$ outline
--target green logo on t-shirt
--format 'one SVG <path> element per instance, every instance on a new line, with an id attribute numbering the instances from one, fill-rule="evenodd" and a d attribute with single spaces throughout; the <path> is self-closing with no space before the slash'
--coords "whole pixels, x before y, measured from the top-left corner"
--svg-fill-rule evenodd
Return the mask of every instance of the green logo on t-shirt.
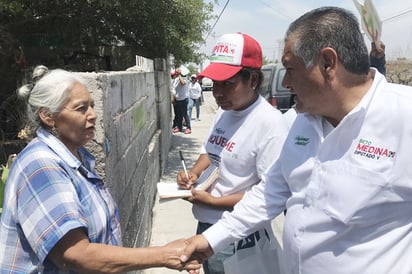
<path id="1" fill-rule="evenodd" d="M 296 136 L 295 139 L 295 144 L 297 145 L 301 145 L 306 146 L 309 142 L 309 138 L 307 137 L 300 136 Z"/>

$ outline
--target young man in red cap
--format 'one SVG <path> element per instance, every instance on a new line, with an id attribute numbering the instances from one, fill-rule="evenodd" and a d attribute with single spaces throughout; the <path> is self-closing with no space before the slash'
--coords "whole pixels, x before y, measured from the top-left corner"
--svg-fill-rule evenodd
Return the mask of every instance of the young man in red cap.
<path id="1" fill-rule="evenodd" d="M 182 170 L 177 176 L 177 180 L 180 187 L 189 189 L 206 169 L 218 169 L 218 178 L 207 191 L 196 190 L 192 187 L 192 196 L 187 199 L 193 203 L 193 214 L 199 222 L 197 232 L 199 234 L 218 221 L 225 210 L 231 210 L 234 206 L 252 186 L 259 182 L 264 171 L 279 155 L 286 133 L 286 129 L 281 112 L 274 108 L 260 95 L 258 90 L 263 79 L 263 75 L 261 71 L 262 61 L 262 51 L 258 42 L 248 35 L 239 33 L 224 34 L 217 42 L 211 56 L 211 63 L 204 71 L 200 73 L 200 77 L 207 77 L 213 80 L 213 94 L 219 107 L 218 112 L 211 129 L 210 134 L 205 141 L 198 159 L 194 166 L 190 170 L 187 177 Z M 224 273 L 223 261 L 234 253 L 234 243 L 229 248 L 215 254 L 203 264 L 205 273 L 210 274 Z M 263 225 L 261 229 L 252 234 L 244 242 L 255 242 L 255 234 L 261 239 L 275 241 L 270 221 Z M 235 249 L 246 248 L 240 244 Z"/>

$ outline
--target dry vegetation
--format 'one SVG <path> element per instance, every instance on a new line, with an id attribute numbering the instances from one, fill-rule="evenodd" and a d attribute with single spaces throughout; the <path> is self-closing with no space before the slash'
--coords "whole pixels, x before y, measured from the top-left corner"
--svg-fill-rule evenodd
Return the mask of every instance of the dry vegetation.
<path id="1" fill-rule="evenodd" d="M 387 79 L 389 82 L 402 84 L 412 86 L 412 60 L 408 59 L 400 58 L 401 59 L 387 61 L 386 65 L 387 71 Z"/>

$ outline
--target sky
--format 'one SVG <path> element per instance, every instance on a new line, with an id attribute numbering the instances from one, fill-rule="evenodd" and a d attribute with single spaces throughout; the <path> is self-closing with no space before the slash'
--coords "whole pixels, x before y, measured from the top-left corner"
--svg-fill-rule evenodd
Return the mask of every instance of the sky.
<path id="1" fill-rule="evenodd" d="M 240 32 L 248 34 L 253 37 L 261 44 L 264 56 L 269 60 L 280 60 L 283 48 L 283 38 L 289 24 L 307 11 L 324 6 L 335 6 L 347 9 L 353 12 L 358 18 L 360 23 L 360 17 L 353 0 L 248 0 L 230 0 L 213 29 L 206 39 L 206 44 L 201 46 L 200 51 L 209 56 L 216 40 L 221 35 L 227 33 Z M 386 46 L 386 56 L 387 60 L 403 57 L 412 58 L 412 0 L 372 0 L 382 22 L 382 40 Z M 219 0 L 214 11 L 216 15 L 220 14 L 228 0 Z M 365 35 L 365 41 L 370 49 L 370 42 Z M 215 25 L 216 19 L 210 22 L 211 26 Z M 363 4 L 365 0 L 356 0 Z"/>

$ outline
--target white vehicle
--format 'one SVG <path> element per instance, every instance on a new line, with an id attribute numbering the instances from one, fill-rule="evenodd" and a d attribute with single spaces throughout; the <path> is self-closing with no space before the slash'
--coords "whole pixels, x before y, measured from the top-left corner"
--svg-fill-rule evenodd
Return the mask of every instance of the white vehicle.
<path id="1" fill-rule="evenodd" d="M 202 91 L 211 91 L 213 88 L 213 81 L 210 79 L 206 77 L 204 77 L 201 81 Z"/>

